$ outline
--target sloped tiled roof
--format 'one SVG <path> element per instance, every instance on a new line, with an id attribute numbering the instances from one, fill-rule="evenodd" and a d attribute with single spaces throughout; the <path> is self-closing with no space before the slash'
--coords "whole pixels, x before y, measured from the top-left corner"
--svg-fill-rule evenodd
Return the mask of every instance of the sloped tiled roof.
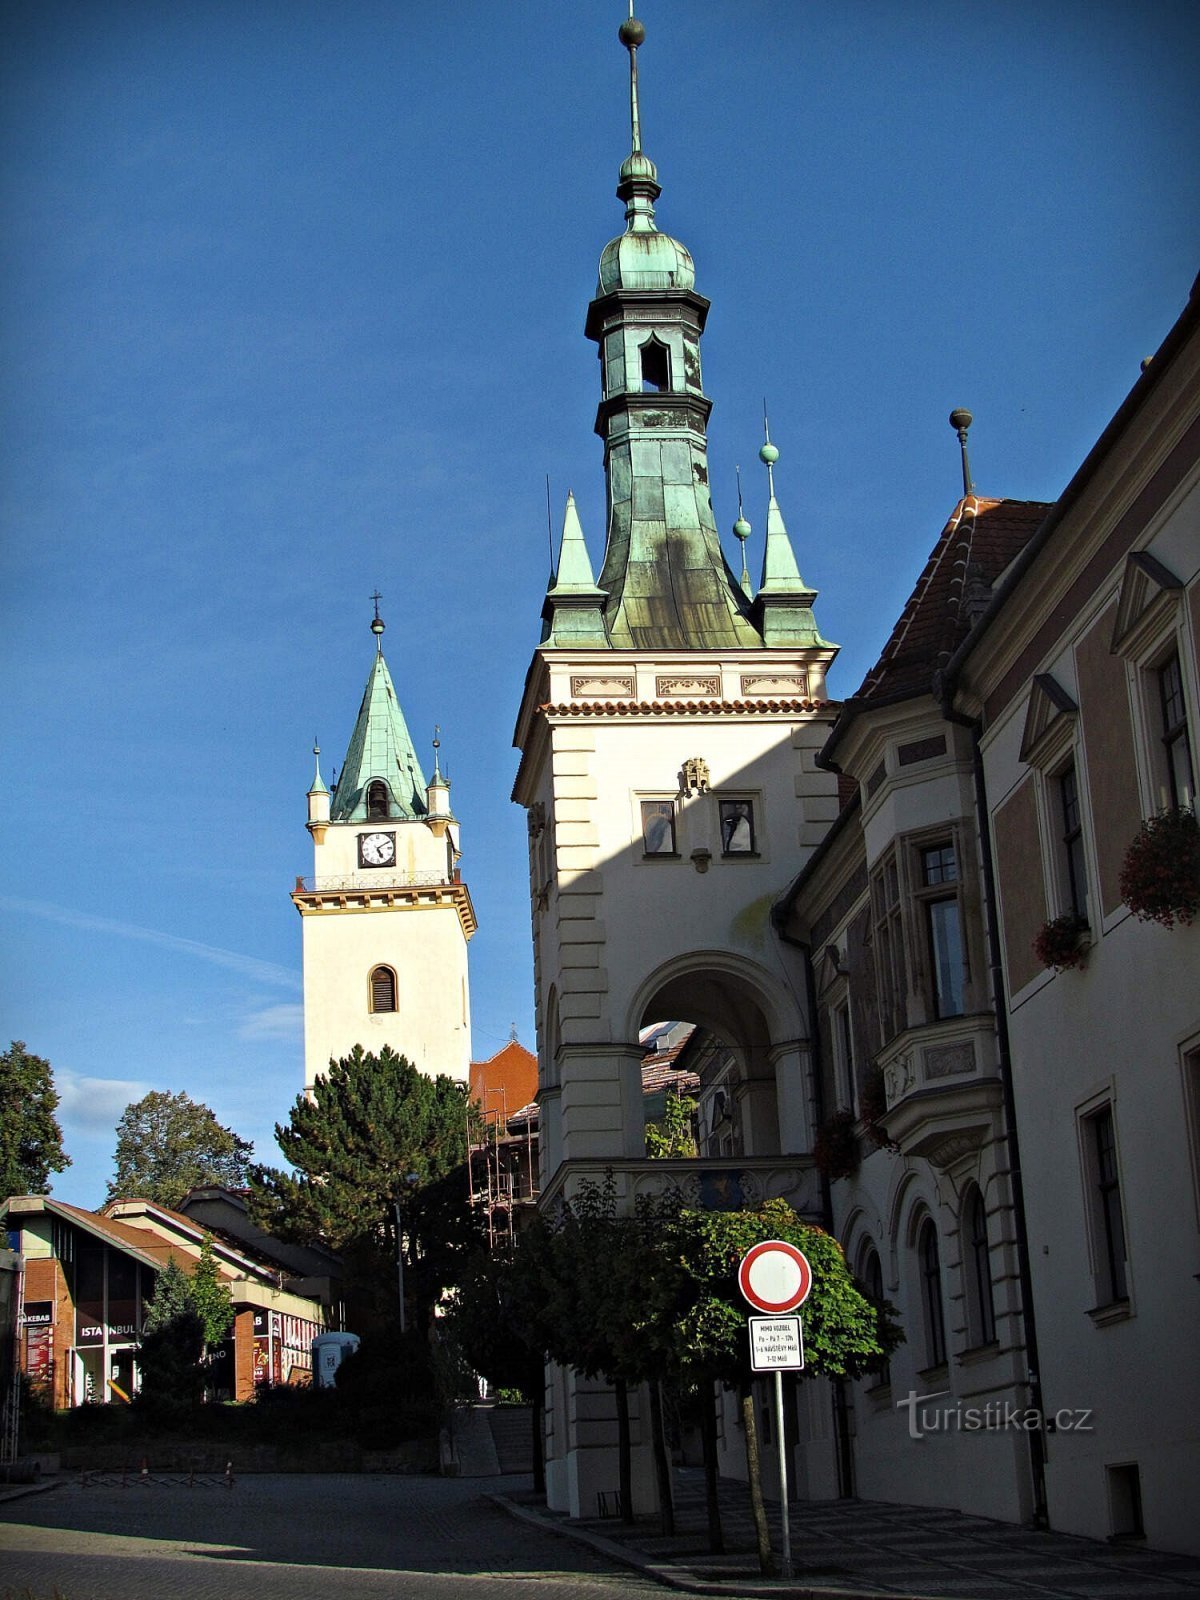
<path id="1" fill-rule="evenodd" d="M 959 502 L 946 524 L 880 656 L 847 706 L 849 713 L 861 703 L 892 701 L 930 692 L 934 675 L 969 632 L 971 591 L 974 586 L 985 600 L 993 584 L 1032 536 L 1053 507 L 1047 503 L 1007 499 L 997 500 L 970 495 Z"/>

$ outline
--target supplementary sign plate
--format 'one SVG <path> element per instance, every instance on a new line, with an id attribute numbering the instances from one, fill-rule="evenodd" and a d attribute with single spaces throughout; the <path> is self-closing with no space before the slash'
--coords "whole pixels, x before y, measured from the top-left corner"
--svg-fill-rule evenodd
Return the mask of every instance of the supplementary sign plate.
<path id="1" fill-rule="evenodd" d="M 752 1317 L 748 1318 L 752 1368 L 755 1372 L 801 1370 L 804 1366 L 801 1320 L 798 1316 L 782 1317 Z"/>

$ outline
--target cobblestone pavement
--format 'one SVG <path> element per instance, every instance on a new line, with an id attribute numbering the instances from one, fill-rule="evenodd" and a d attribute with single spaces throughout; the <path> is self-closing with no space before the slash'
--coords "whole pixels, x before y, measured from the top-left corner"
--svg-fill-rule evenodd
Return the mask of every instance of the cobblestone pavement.
<path id="1" fill-rule="evenodd" d="M 590 1549 L 513 1519 L 484 1498 L 482 1486 L 524 1488 L 529 1479 L 458 1480 L 420 1477 L 345 1475 L 245 1475 L 228 1488 L 221 1478 L 156 1474 L 146 1481 L 109 1475 L 65 1478 L 56 1488 L 0 1503 L 0 1600 L 120 1600 L 286 1600 L 453 1600 L 500 1596 L 510 1600 L 611 1600 L 662 1595 L 659 1586 Z"/>
<path id="2" fill-rule="evenodd" d="M 951 1511 L 852 1500 L 792 1505 L 790 1512 L 794 1581 L 790 1584 L 760 1579 L 747 1491 L 743 1485 L 722 1481 L 720 1499 L 728 1554 L 717 1558 L 708 1553 L 702 1472 L 685 1468 L 676 1477 L 676 1535 L 666 1539 L 657 1532 L 657 1519 L 640 1521 L 629 1530 L 613 1519 L 570 1523 L 573 1536 L 608 1554 L 620 1551 L 645 1574 L 676 1587 L 721 1595 L 871 1595 L 939 1600 L 1200 1600 L 1200 1560 L 1020 1527 Z M 497 1504 L 502 1496 L 511 1513 L 543 1526 L 566 1521 L 546 1511 L 541 1499 L 494 1480 Z M 774 1551 L 780 1551 L 778 1507 L 768 1507 Z"/>

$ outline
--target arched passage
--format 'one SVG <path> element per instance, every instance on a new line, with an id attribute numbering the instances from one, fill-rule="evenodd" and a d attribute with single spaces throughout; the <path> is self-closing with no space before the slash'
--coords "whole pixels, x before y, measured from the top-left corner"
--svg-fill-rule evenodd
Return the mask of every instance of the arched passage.
<path id="1" fill-rule="evenodd" d="M 630 1038 L 651 1025 L 666 1022 L 692 1022 L 699 1032 L 690 1053 L 701 1076 L 703 1154 L 767 1155 L 803 1152 L 811 1146 L 811 1123 L 804 1019 L 784 983 L 760 965 L 728 952 L 700 950 L 666 963 L 647 977 L 634 994 L 627 1021 Z M 705 1103 L 719 1094 L 720 1102 Z"/>

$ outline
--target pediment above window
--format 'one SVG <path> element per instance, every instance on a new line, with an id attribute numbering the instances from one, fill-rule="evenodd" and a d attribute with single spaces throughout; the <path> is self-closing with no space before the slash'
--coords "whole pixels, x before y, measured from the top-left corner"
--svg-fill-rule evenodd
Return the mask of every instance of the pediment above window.
<path id="1" fill-rule="evenodd" d="M 1079 707 L 1073 698 L 1051 674 L 1035 674 L 1032 682 L 1019 756 L 1020 761 L 1042 769 L 1053 764 L 1072 739 Z"/>
<path id="2" fill-rule="evenodd" d="M 1181 602 L 1183 587 L 1181 580 L 1148 551 L 1135 551 L 1128 556 L 1121 586 L 1111 646 L 1112 652 L 1128 658 L 1139 657 L 1150 638 L 1171 621 Z"/>

